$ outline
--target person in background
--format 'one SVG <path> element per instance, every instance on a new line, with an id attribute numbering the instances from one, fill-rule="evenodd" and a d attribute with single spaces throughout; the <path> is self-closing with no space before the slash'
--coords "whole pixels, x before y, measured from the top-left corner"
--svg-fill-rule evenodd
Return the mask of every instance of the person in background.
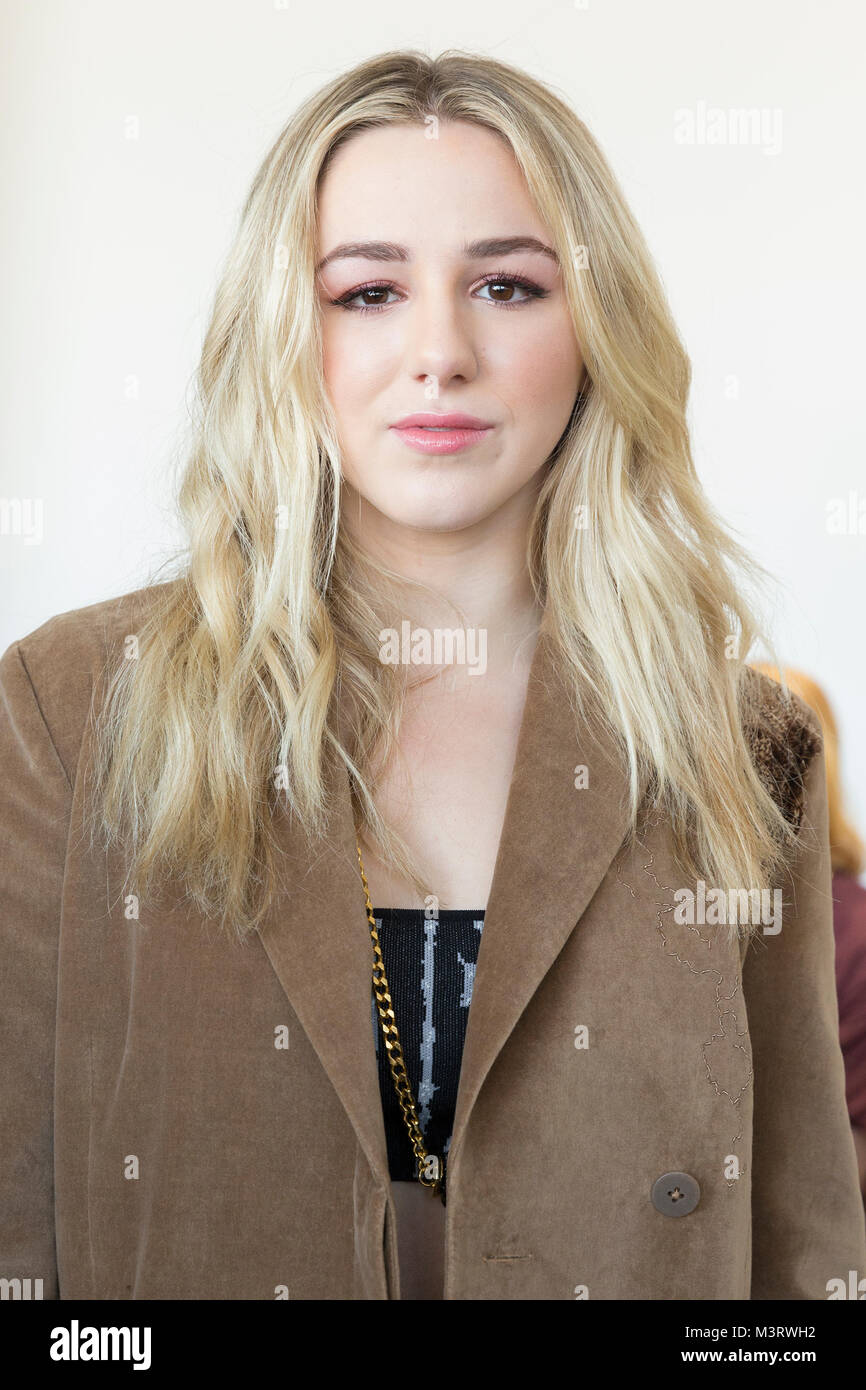
<path id="1" fill-rule="evenodd" d="M 790 690 L 801 697 L 817 713 L 824 735 L 834 910 L 834 930 L 836 945 L 836 978 L 839 1009 L 840 1040 L 846 1072 L 846 1097 L 858 1159 L 861 1189 L 866 1202 L 866 889 L 857 881 L 866 864 L 866 848 L 846 813 L 839 762 L 838 729 L 827 696 L 814 680 L 797 669 L 785 667 L 784 676 Z M 777 667 L 762 663 L 750 664 L 781 684 Z"/>

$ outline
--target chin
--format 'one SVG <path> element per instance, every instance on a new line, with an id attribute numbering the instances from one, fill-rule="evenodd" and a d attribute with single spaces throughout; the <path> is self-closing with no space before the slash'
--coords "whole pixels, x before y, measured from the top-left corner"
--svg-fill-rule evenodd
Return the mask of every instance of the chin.
<path id="1" fill-rule="evenodd" d="M 392 501 L 387 508 L 378 508 L 388 520 L 394 525 L 421 533 L 435 534 L 459 531 L 471 526 L 484 519 L 488 511 L 455 506 L 396 508 Z"/>
<path id="2" fill-rule="evenodd" d="M 400 496 L 395 489 L 378 503 L 375 498 L 371 499 L 391 522 L 420 532 L 437 533 L 462 530 L 482 521 L 496 509 L 496 500 L 488 495 L 481 497 L 470 495 L 476 489 L 464 489 L 451 487 L 446 495 L 436 491 L 414 490 L 411 496 Z"/>
<path id="3" fill-rule="evenodd" d="M 434 534 L 439 534 L 462 531 L 484 520 L 488 513 L 482 512 L 451 511 L 440 516 L 431 516 L 429 512 L 410 522 L 401 523 L 419 532 Z"/>

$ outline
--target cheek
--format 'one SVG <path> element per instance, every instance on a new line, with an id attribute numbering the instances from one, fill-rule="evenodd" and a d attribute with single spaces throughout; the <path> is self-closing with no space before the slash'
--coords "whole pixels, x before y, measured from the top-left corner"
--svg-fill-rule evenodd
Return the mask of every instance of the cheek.
<path id="1" fill-rule="evenodd" d="M 360 406 L 371 401 L 372 395 L 393 372 L 395 348 L 388 334 L 380 332 L 375 334 L 359 332 L 354 322 L 343 324 L 338 321 L 328 325 L 324 331 L 322 356 L 325 385 L 335 409 Z"/>
<path id="2" fill-rule="evenodd" d="M 534 415 L 540 409 L 558 411 L 563 408 L 571 409 L 578 387 L 582 363 L 578 347 L 570 321 L 552 324 L 539 320 L 538 326 L 518 339 L 503 340 L 501 352 L 493 352 L 488 360 L 496 375 L 503 394 L 513 403 L 515 417 L 522 417 L 523 426 L 531 430 L 534 422 L 543 434 L 547 422 Z"/>

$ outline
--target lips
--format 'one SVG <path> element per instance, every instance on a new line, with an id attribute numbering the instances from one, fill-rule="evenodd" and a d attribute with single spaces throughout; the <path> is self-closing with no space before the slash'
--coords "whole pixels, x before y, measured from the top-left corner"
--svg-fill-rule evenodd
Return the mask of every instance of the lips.
<path id="1" fill-rule="evenodd" d="M 463 413 L 419 413 L 405 417 L 391 427 L 404 444 L 415 451 L 430 454 L 443 454 L 454 453 L 467 448 L 485 439 L 494 427 L 491 423 Z"/>
<path id="2" fill-rule="evenodd" d="M 448 413 L 444 414 L 430 413 L 416 413 L 405 417 L 394 424 L 392 428 L 401 429 L 413 427 L 447 429 L 467 429 L 484 430 L 492 428 L 492 423 L 464 413 Z"/>

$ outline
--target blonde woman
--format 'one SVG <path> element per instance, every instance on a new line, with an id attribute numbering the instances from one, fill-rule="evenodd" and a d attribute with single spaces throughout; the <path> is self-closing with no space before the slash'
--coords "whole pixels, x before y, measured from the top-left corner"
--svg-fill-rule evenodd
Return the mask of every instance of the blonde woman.
<path id="1" fill-rule="evenodd" d="M 7 994 L 0 1201 L 0 1275 L 44 1279 L 45 1295 L 65 1298 L 388 1299 L 827 1299 L 866 1264 L 866 1242 L 836 1024 L 824 758 L 817 719 L 744 664 L 759 631 L 739 586 L 755 568 L 712 513 L 693 468 L 686 419 L 689 367 L 643 239 L 597 144 L 566 102 L 522 71 L 473 54 L 392 52 L 365 62 L 304 102 L 256 173 L 203 344 L 197 429 L 180 495 L 190 548 L 169 580 L 47 622 L 2 657 L 3 912 L 1 977 Z"/>

